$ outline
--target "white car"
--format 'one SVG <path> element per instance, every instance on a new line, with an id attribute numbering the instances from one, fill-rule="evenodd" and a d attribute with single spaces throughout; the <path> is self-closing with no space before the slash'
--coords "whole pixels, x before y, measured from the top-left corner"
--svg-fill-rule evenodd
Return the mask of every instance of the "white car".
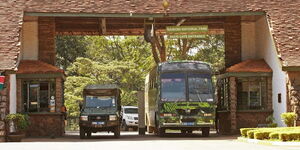
<path id="1" fill-rule="evenodd" d="M 126 131 L 128 131 L 129 128 L 134 128 L 136 131 L 138 128 L 138 107 L 132 106 L 122 106 L 121 112 L 122 120 L 122 128 Z"/>

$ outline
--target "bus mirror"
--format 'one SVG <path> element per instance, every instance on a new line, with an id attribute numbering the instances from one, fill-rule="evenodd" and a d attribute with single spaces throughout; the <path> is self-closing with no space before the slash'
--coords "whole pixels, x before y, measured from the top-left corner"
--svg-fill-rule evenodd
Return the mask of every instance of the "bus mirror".
<path id="1" fill-rule="evenodd" d="M 84 103 L 80 100 L 78 100 L 80 110 L 82 110 L 83 104 Z"/>

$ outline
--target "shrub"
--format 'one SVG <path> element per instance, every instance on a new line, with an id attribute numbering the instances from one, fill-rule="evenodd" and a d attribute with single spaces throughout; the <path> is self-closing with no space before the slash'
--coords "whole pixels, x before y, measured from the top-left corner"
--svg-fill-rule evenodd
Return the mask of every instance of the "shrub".
<path id="1" fill-rule="evenodd" d="M 278 126 L 277 123 L 272 123 L 268 124 L 268 127 L 274 128 Z"/>
<path id="2" fill-rule="evenodd" d="M 247 132 L 247 137 L 251 139 L 254 139 L 254 132 L 258 131 L 256 130 L 251 130 Z"/>
<path id="3" fill-rule="evenodd" d="M 256 131 L 258 132 L 254 132 L 254 138 L 257 139 L 261 140 L 265 139 L 269 139 L 269 134 L 272 132 L 270 131 Z"/>
<path id="4" fill-rule="evenodd" d="M 240 129 L 242 136 L 245 137 L 252 139 L 254 139 L 252 138 L 262 140 L 269 139 L 285 141 L 292 141 L 296 140 L 299 141 L 300 139 L 300 127 L 278 127 L 276 128 L 246 128 Z"/>
<path id="5" fill-rule="evenodd" d="M 270 139 L 279 139 L 279 133 L 277 132 L 272 132 L 274 133 L 270 133 L 269 136 Z"/>
<path id="6" fill-rule="evenodd" d="M 241 128 L 240 130 L 241 134 L 243 137 L 247 137 L 247 132 L 251 130 L 254 130 L 256 128 Z"/>
<path id="7" fill-rule="evenodd" d="M 282 112 L 281 117 L 284 122 L 288 127 L 292 127 L 294 123 L 295 119 L 296 121 L 297 116 L 298 115 L 292 112 L 288 113 L 283 113 Z"/>
<path id="8" fill-rule="evenodd" d="M 29 119 L 28 115 L 21 114 L 17 113 L 18 114 L 10 114 L 6 116 L 5 120 L 8 122 L 13 122 L 13 126 L 15 130 L 16 133 L 24 132 L 28 127 L 29 125 Z"/>

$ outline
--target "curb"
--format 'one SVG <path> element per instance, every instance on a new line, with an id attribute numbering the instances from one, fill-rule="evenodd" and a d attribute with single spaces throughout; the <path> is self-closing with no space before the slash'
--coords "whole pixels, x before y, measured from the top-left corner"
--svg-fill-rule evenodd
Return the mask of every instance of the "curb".
<path id="1" fill-rule="evenodd" d="M 300 142 L 289 142 L 273 141 L 260 140 L 254 139 L 250 139 L 242 137 L 238 137 L 237 140 L 241 142 L 244 142 L 258 144 L 265 145 L 280 146 L 300 146 Z"/>

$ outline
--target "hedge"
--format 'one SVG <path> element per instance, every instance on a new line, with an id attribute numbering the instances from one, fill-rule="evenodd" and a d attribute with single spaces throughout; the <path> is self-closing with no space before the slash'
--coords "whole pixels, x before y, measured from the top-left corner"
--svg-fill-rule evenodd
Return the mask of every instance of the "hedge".
<path id="1" fill-rule="evenodd" d="M 241 135 L 244 137 L 252 139 L 266 140 L 270 139 L 274 140 L 287 141 L 300 141 L 300 127 L 279 127 L 275 128 L 244 128 L 240 129 Z"/>

